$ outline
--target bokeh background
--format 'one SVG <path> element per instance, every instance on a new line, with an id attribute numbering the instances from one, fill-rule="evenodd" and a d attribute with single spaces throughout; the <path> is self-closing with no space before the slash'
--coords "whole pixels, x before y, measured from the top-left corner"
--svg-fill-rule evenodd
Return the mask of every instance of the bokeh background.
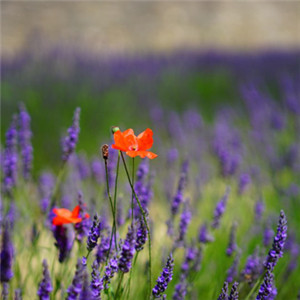
<path id="1" fill-rule="evenodd" d="M 110 126 L 116 124 L 126 127 L 140 126 L 144 128 L 151 125 L 151 110 L 161 106 L 169 110 L 181 110 L 198 106 L 204 118 L 212 119 L 216 108 L 225 103 L 240 102 L 240 82 L 261 77 L 273 97 L 280 98 L 272 82 L 276 73 L 299 69 L 300 23 L 300 1 L 256 1 L 158 2 L 144 1 L 139 2 L 49 1 L 1 1 L 2 42 L 1 141 L 3 145 L 5 131 L 20 102 L 24 102 L 32 118 L 34 150 L 39 154 L 35 159 L 35 171 L 42 163 L 49 162 L 54 165 L 61 150 L 58 141 L 70 122 L 75 106 L 82 107 L 81 135 L 79 149 L 94 153 L 101 139 L 108 136 Z M 261 63 L 266 61 L 264 69 L 268 74 L 261 71 Z"/>

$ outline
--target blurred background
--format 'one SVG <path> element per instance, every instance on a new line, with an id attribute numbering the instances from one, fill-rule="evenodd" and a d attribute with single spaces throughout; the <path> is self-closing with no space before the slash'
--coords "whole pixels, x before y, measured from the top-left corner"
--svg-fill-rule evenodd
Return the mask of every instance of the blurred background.
<path id="1" fill-rule="evenodd" d="M 2 72 L 1 87 L 1 141 L 2 145 L 13 113 L 17 111 L 20 102 L 24 102 L 32 118 L 33 142 L 35 153 L 35 172 L 43 163 L 54 166 L 58 163 L 61 151 L 60 140 L 71 123 L 73 112 L 78 105 L 82 108 L 81 134 L 78 148 L 95 154 L 102 139 L 109 139 L 110 125 L 119 125 L 124 128 L 133 127 L 141 130 L 152 125 L 161 111 L 179 111 L 198 108 L 206 121 L 213 120 L 216 108 L 225 105 L 242 105 L 241 86 L 250 82 L 259 85 L 277 101 L 281 101 L 282 96 L 278 90 L 278 83 L 284 76 L 299 77 L 300 16 L 300 1 L 267 1 L 155 2 L 103 2 L 81 1 L 76 2 L 28 1 L 15 2 L 1 1 L 1 40 L 2 51 L 1 68 Z"/>

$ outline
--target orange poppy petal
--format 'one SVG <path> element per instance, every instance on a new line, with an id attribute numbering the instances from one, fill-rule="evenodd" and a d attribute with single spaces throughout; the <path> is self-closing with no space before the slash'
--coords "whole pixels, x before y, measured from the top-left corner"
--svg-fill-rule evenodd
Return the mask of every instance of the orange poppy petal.
<path id="1" fill-rule="evenodd" d="M 79 216 L 80 210 L 80 206 L 78 205 L 76 206 L 75 207 L 72 212 L 72 216 L 73 218 L 77 218 Z"/>
<path id="2" fill-rule="evenodd" d="M 144 151 L 149 149 L 152 147 L 153 143 L 153 132 L 151 129 L 147 128 L 146 130 L 139 134 L 137 138 L 138 144 L 138 148 L 140 151 Z"/>
<path id="3" fill-rule="evenodd" d="M 155 153 L 147 151 L 127 151 L 126 153 L 128 156 L 133 157 L 140 156 L 142 158 L 148 157 L 149 159 L 153 159 L 157 157 L 157 155 Z"/>
<path id="4" fill-rule="evenodd" d="M 69 210 L 65 208 L 53 208 L 53 212 L 58 216 L 65 217 L 70 217 L 72 216 L 72 212 Z"/>
<path id="5" fill-rule="evenodd" d="M 115 149 L 123 151 L 125 151 L 129 148 L 127 148 L 127 143 L 122 132 L 120 131 L 118 131 L 114 133 L 114 138 L 115 144 L 112 145 L 112 148 Z"/>

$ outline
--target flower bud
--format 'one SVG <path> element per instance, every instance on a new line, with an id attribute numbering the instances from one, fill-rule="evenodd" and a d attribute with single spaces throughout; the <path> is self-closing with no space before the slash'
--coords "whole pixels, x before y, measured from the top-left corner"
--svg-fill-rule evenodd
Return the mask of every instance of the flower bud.
<path id="1" fill-rule="evenodd" d="M 109 146 L 106 144 L 105 143 L 102 147 L 102 155 L 104 160 L 107 160 L 109 156 Z"/>

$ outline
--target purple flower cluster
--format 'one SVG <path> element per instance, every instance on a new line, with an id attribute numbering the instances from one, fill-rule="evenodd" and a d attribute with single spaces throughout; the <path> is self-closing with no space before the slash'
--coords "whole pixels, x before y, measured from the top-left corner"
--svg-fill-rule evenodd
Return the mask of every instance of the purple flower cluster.
<path id="1" fill-rule="evenodd" d="M 50 199 L 52 190 L 54 188 L 55 182 L 54 175 L 53 177 L 52 173 L 47 172 L 43 172 L 39 179 L 39 191 L 41 199 L 40 202 L 41 211 L 44 213 L 46 213 L 50 203 Z"/>
<path id="2" fill-rule="evenodd" d="M 4 152 L 3 173 L 3 191 L 8 194 L 10 194 L 17 181 L 17 164 L 18 160 L 17 149 L 17 135 L 16 122 L 16 118 L 14 117 L 10 127 L 7 131 L 6 134 L 6 143 Z"/>
<path id="3" fill-rule="evenodd" d="M 236 232 L 237 224 L 238 223 L 234 222 L 231 228 L 229 240 L 228 246 L 226 250 L 226 254 L 230 257 L 237 248 L 236 239 Z"/>
<path id="4" fill-rule="evenodd" d="M 106 235 L 102 235 L 101 238 L 101 240 L 97 248 L 96 255 L 96 259 L 98 263 L 99 264 L 105 262 L 109 251 L 110 245 L 110 239 L 109 235 L 105 236 Z"/>
<path id="5" fill-rule="evenodd" d="M 184 241 L 187 230 L 192 218 L 192 214 L 187 203 L 187 201 L 184 206 L 183 212 L 182 212 L 179 225 L 179 235 L 178 240 L 179 242 Z"/>
<path id="6" fill-rule="evenodd" d="M 244 279 L 250 284 L 251 284 L 257 280 L 257 279 L 261 274 L 263 270 L 263 267 L 261 259 L 259 255 L 258 249 L 256 249 L 254 253 L 248 257 L 244 268 L 241 274 Z"/>
<path id="7" fill-rule="evenodd" d="M 220 224 L 220 220 L 225 211 L 227 203 L 230 190 L 230 189 L 228 186 L 224 195 L 221 200 L 217 203 L 214 213 L 214 217 L 213 221 L 211 225 L 214 228 L 218 228 Z"/>
<path id="8" fill-rule="evenodd" d="M 78 223 L 75 224 L 76 238 L 80 243 L 86 235 L 87 236 L 89 231 L 90 225 L 90 219 L 86 217 L 86 206 L 84 202 L 83 201 L 83 195 L 81 191 L 79 191 L 78 194 L 78 201 L 80 209 L 79 216 L 80 217 L 82 218 L 82 221 Z"/>
<path id="9" fill-rule="evenodd" d="M 209 243 L 214 241 L 214 237 L 213 236 L 209 234 L 207 227 L 207 224 L 203 224 L 199 229 L 199 238 L 198 236 L 199 242 L 204 243 Z"/>
<path id="10" fill-rule="evenodd" d="M 100 276 L 99 265 L 96 260 L 93 263 L 92 267 L 92 271 L 91 275 L 92 277 L 90 286 L 92 295 L 93 295 L 93 300 L 101 300 L 101 291 L 102 291 L 104 287 L 103 285 L 103 281 Z"/>
<path id="11" fill-rule="evenodd" d="M 218 298 L 218 300 L 238 300 L 238 292 L 237 288 L 238 286 L 238 282 L 234 282 L 234 283 L 231 288 L 229 295 L 228 294 L 228 283 L 226 280 L 223 285 L 222 291 L 221 292 Z"/>
<path id="12" fill-rule="evenodd" d="M 39 285 L 38 291 L 37 294 L 38 295 L 40 300 L 49 300 L 50 298 L 50 294 L 53 289 L 51 282 L 50 274 L 48 269 L 48 265 L 46 260 L 43 260 L 43 277 Z"/>
<path id="13" fill-rule="evenodd" d="M 100 236 L 99 220 L 98 219 L 97 215 L 95 215 L 94 218 L 93 223 L 90 229 L 90 231 L 88 235 L 87 242 L 87 249 L 89 252 L 93 250 L 97 245 L 98 240 Z"/>
<path id="14" fill-rule="evenodd" d="M 67 292 L 68 294 L 66 300 L 76 300 L 77 298 L 80 294 L 82 290 L 83 282 L 83 277 L 85 268 L 80 259 L 78 259 L 76 266 L 76 270 L 71 285 L 68 287 Z"/>
<path id="15" fill-rule="evenodd" d="M 53 233 L 56 241 L 55 244 L 59 251 L 59 262 L 61 262 L 61 263 L 66 260 L 69 256 L 72 249 L 74 240 L 69 231 L 67 227 L 61 226 L 53 226 Z"/>
<path id="16" fill-rule="evenodd" d="M 218 300 L 228 300 L 228 283 L 229 282 L 225 281 L 222 288 L 221 292 L 218 298 Z"/>
<path id="17" fill-rule="evenodd" d="M 22 159 L 23 175 L 25 180 L 29 180 L 32 167 L 33 154 L 33 150 L 31 142 L 32 133 L 30 127 L 30 120 L 31 120 L 30 116 L 26 110 L 25 106 L 21 105 L 20 109 L 19 118 L 19 143 L 21 150 Z"/>
<path id="18" fill-rule="evenodd" d="M 154 297 L 155 298 L 160 298 L 167 288 L 169 283 L 172 279 L 173 275 L 174 261 L 172 254 L 170 254 L 167 260 L 166 266 L 165 267 L 162 272 L 160 276 L 157 280 L 157 284 L 155 286 L 152 290 L 152 294 Z"/>
<path id="19" fill-rule="evenodd" d="M 266 269 L 273 271 L 274 268 L 279 258 L 282 257 L 285 241 L 287 237 L 287 222 L 286 217 L 283 210 L 281 210 L 277 228 L 277 232 L 274 238 L 272 247 L 270 250 L 266 260 L 265 265 Z"/>
<path id="20" fill-rule="evenodd" d="M 124 273 L 126 273 L 130 271 L 132 265 L 132 261 L 135 251 L 135 235 L 134 230 L 132 226 L 128 227 L 128 232 L 125 240 L 124 241 L 121 251 L 119 260 L 118 265 L 119 270 Z"/>
<path id="21" fill-rule="evenodd" d="M 268 270 L 265 275 L 264 278 L 264 280 L 260 287 L 256 300 L 265 300 L 270 299 L 270 297 L 273 293 L 273 287 L 274 275 L 273 275 L 271 270 Z"/>
<path id="22" fill-rule="evenodd" d="M 0 278 L 2 283 L 6 283 L 10 281 L 13 276 L 13 270 L 12 270 L 14 254 L 14 247 L 12 243 L 11 237 L 11 233 L 9 228 L 9 224 L 6 222 L 3 229 L 2 234 L 2 240 L 1 255 Z"/>
<path id="23" fill-rule="evenodd" d="M 68 134 L 65 138 L 63 142 L 62 147 L 63 152 L 62 159 L 64 162 L 68 160 L 70 156 L 74 151 L 77 143 L 80 129 L 79 124 L 80 112 L 80 108 L 76 108 L 75 112 L 74 113 L 72 126 L 68 129 Z"/>
<path id="24" fill-rule="evenodd" d="M 238 251 L 231 266 L 227 271 L 227 276 L 226 281 L 229 283 L 233 282 L 234 278 L 237 276 L 238 272 L 238 267 L 240 262 L 240 258 L 241 254 L 240 251 Z"/>
<path id="25" fill-rule="evenodd" d="M 116 257 L 113 257 L 108 263 L 105 268 L 105 272 L 103 278 L 103 282 L 104 288 L 106 291 L 109 287 L 109 283 L 110 285 L 111 280 L 114 276 L 114 274 L 118 272 L 118 259 L 117 261 Z"/>
<path id="26" fill-rule="evenodd" d="M 243 194 L 246 190 L 251 182 L 251 178 L 249 174 L 245 173 L 242 173 L 239 178 L 238 186 L 238 190 L 239 194 Z"/>
<path id="27" fill-rule="evenodd" d="M 142 250 L 147 240 L 147 229 L 145 224 L 141 217 L 140 219 L 139 222 L 139 227 L 137 229 L 136 235 L 135 250 L 138 252 Z"/>

